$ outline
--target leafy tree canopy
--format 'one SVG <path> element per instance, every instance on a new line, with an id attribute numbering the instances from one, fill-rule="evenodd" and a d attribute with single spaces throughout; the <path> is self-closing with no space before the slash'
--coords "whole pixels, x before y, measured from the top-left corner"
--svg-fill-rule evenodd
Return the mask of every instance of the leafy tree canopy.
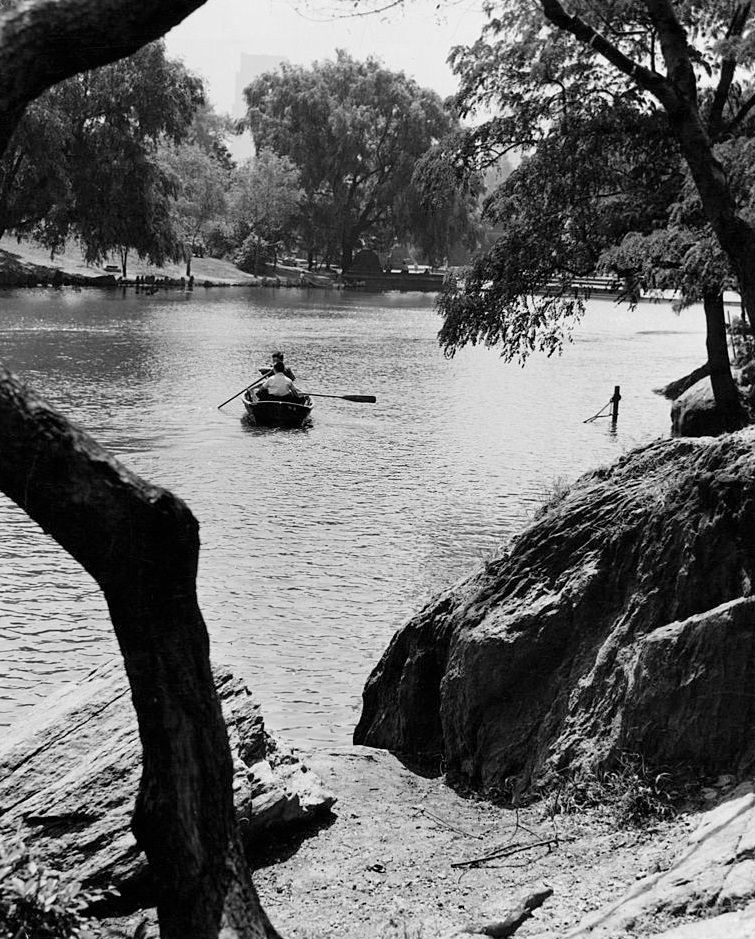
<path id="1" fill-rule="evenodd" d="M 172 179 L 164 173 L 156 158 L 159 142 L 180 142 L 188 134 L 194 114 L 203 101 L 202 81 L 189 73 L 181 63 L 167 59 L 163 42 L 155 42 L 139 50 L 135 55 L 94 71 L 82 73 L 52 88 L 30 105 L 0 163 L 0 228 L 38 237 L 53 249 L 60 246 L 71 233 L 81 239 L 87 260 L 97 262 L 111 251 L 127 246 L 159 263 L 176 248 L 170 221 L 169 200 L 173 191 Z"/>
<path id="2" fill-rule="evenodd" d="M 531 351 L 559 352 L 572 319 L 579 316 L 584 305 L 572 288 L 573 281 L 593 274 L 601 265 L 605 252 L 631 232 L 648 233 L 665 224 L 669 208 L 682 182 L 678 153 L 669 145 L 662 114 L 641 111 L 627 103 L 607 110 L 588 98 L 569 120 L 554 126 L 485 202 L 484 212 L 498 236 L 494 245 L 477 257 L 462 278 L 452 279 L 438 301 L 445 320 L 439 338 L 448 355 L 469 342 L 500 346 L 504 358 L 524 360 Z"/>
<path id="3" fill-rule="evenodd" d="M 468 341 L 501 344 L 505 357 L 523 357 L 537 347 L 551 352 L 560 347 L 569 316 L 581 309 L 568 287 L 572 279 L 599 270 L 631 275 L 632 286 L 674 286 L 688 299 L 698 299 L 710 287 L 730 282 L 735 268 L 730 259 L 718 245 L 694 171 L 683 164 L 685 142 L 673 124 L 678 118 L 654 94 L 669 97 L 665 72 L 692 95 L 712 141 L 718 141 L 711 158 L 728 171 L 729 196 L 741 217 L 747 188 L 733 154 L 739 145 L 726 142 L 751 133 L 751 112 L 755 99 L 745 80 L 754 50 L 746 26 L 750 5 L 733 3 L 674 3 L 679 26 L 689 37 L 691 81 L 680 60 L 676 76 L 661 47 L 668 41 L 658 9 L 672 5 L 656 1 L 571 3 L 567 15 L 559 3 L 502 1 L 488 5 L 490 22 L 482 37 L 472 46 L 453 50 L 451 60 L 462 83 L 455 103 L 463 116 L 493 112 L 495 116 L 443 143 L 460 179 L 512 151 L 524 152 L 523 162 L 486 205 L 487 215 L 502 231 L 499 243 L 475 263 L 463 282 L 452 282 L 439 304 L 445 320 L 440 339 L 449 354 Z M 699 91 L 694 72 L 704 77 Z"/>
<path id="4" fill-rule="evenodd" d="M 197 145 L 221 164 L 229 172 L 235 165 L 231 154 L 226 143 L 227 138 L 234 133 L 234 122 L 226 115 L 216 113 L 209 102 L 203 101 L 197 108 L 193 116 L 191 128 L 188 133 L 188 141 Z"/>
<path id="5" fill-rule="evenodd" d="M 304 193 L 300 186 L 300 171 L 288 157 L 278 155 L 270 150 L 263 149 L 252 159 L 241 165 L 233 174 L 229 214 L 236 242 L 242 244 L 237 262 L 243 269 L 255 271 L 267 253 L 265 249 L 272 248 L 274 257 L 278 246 L 289 241 L 304 198 Z"/>
<path id="6" fill-rule="evenodd" d="M 390 221 L 397 213 L 397 203 L 411 184 L 415 161 L 453 127 L 453 121 L 437 94 L 421 87 L 402 73 L 389 71 L 372 58 L 360 63 L 339 50 L 336 60 L 317 63 L 309 69 L 288 65 L 258 78 L 245 91 L 248 109 L 247 121 L 258 146 L 290 158 L 300 170 L 302 187 L 306 195 L 302 232 L 313 252 L 321 247 L 317 242 L 328 229 L 340 249 L 342 266 L 347 267 L 361 237 Z"/>
<path id="7" fill-rule="evenodd" d="M 191 276 L 191 261 L 197 242 L 204 244 L 211 226 L 221 220 L 227 205 L 226 196 L 230 175 L 221 151 L 217 151 L 210 141 L 209 151 L 197 143 L 186 143 L 163 147 L 160 152 L 160 161 L 164 170 L 172 177 L 172 186 L 176 198 L 171 202 L 172 227 L 180 242 L 186 267 L 186 276 Z"/>

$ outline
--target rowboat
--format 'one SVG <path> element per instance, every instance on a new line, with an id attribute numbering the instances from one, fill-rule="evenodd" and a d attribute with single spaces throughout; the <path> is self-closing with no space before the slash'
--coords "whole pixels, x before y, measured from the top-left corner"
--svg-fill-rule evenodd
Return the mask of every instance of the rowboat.
<path id="1" fill-rule="evenodd" d="M 259 399 L 254 390 L 247 390 L 244 394 L 242 399 L 248 416 L 252 418 L 256 424 L 271 427 L 300 427 L 308 417 L 312 409 L 312 401 L 308 395 L 299 403 L 292 401 L 273 398 Z"/>

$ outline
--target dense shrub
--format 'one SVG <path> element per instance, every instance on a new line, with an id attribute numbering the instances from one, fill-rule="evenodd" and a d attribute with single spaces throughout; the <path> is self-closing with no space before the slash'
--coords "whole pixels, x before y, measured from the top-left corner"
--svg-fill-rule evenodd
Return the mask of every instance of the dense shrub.
<path id="1" fill-rule="evenodd" d="M 84 891 L 80 884 L 42 866 L 36 859 L 19 834 L 11 836 L 0 836 L 0 939 L 76 939 L 87 922 L 84 912 L 93 903 L 103 897 L 102 891 Z"/>

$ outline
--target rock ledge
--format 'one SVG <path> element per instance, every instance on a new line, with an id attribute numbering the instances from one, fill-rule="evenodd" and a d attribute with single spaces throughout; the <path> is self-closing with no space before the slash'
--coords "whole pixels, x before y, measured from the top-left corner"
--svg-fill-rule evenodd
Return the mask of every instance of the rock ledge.
<path id="1" fill-rule="evenodd" d="M 50 867 L 70 874 L 90 887 L 116 886 L 125 896 L 146 886 L 146 860 L 138 849 L 129 828 L 141 772 L 141 748 L 123 664 L 116 660 L 95 670 L 77 687 L 65 690 L 33 711 L 0 745 L 0 830 L 14 830 L 21 824 L 26 840 Z M 245 685 L 225 668 L 212 669 L 228 728 L 234 763 L 234 795 L 243 838 L 257 847 L 268 832 L 308 823 L 328 814 L 336 799 L 293 753 L 267 735 L 262 716 Z"/>

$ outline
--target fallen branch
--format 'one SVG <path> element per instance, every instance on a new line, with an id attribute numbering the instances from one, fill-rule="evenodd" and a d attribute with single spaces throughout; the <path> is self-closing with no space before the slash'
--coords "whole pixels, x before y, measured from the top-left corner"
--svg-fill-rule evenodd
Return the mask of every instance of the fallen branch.
<path id="1" fill-rule="evenodd" d="M 429 810 L 424 807 L 420 807 L 421 812 L 439 823 L 448 829 L 469 838 L 479 839 L 483 836 L 469 832 L 468 832 L 453 825 L 445 819 Z"/>
<path id="2" fill-rule="evenodd" d="M 532 911 L 540 907 L 554 892 L 551 888 L 543 886 L 537 889 L 520 901 L 519 905 L 502 920 L 478 925 L 470 925 L 462 928 L 460 932 L 476 935 L 484 935 L 500 939 L 512 936 L 517 929 L 531 916 Z"/>
<path id="3" fill-rule="evenodd" d="M 522 844 L 517 842 L 494 850 L 485 855 L 460 861 L 452 862 L 450 867 L 459 868 L 480 864 L 490 860 L 505 858 L 520 852 L 538 847 L 545 846 L 557 845 L 558 841 L 554 838 L 550 838 L 539 841 Z"/>

